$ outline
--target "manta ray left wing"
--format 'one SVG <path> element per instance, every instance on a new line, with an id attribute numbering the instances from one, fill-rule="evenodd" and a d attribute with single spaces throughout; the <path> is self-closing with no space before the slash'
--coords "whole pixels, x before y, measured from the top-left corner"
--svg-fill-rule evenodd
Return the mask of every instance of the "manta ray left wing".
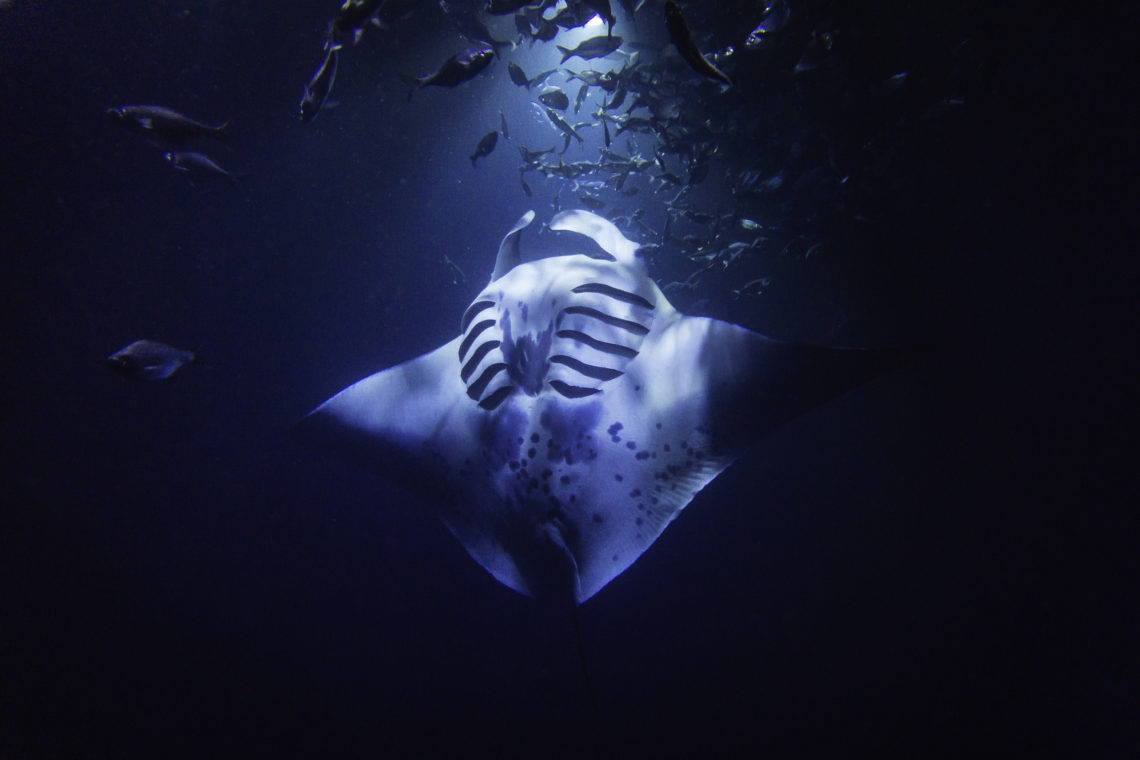
<path id="1" fill-rule="evenodd" d="M 359 381 L 319 406 L 299 425 L 302 436 L 394 480 L 421 496 L 475 559 L 504 584 L 527 595 L 585 601 L 633 563 L 701 489 L 766 432 L 881 371 L 886 362 L 875 352 L 789 345 L 719 320 L 684 316 L 675 310 L 648 276 L 633 244 L 609 221 L 586 211 L 567 211 L 552 219 L 550 229 L 574 231 L 594 239 L 607 258 L 578 254 L 521 262 L 518 237 L 534 216 L 529 211 L 504 238 L 490 283 L 462 315 L 459 336 L 432 352 Z"/>

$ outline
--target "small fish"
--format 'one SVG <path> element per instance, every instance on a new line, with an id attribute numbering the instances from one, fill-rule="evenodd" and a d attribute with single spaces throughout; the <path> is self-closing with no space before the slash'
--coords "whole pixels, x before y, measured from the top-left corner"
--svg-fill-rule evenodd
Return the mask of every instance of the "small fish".
<path id="1" fill-rule="evenodd" d="M 932 105 L 922 114 L 921 118 L 925 120 L 934 119 L 944 116 L 959 108 L 965 104 L 965 100 L 958 97 L 947 97 L 938 101 Z"/>
<path id="2" fill-rule="evenodd" d="M 384 0 L 345 0 L 339 8 L 331 23 L 329 33 L 329 40 L 339 41 L 346 36 L 351 37 L 354 43 L 359 41 L 364 26 L 368 24 Z"/>
<path id="3" fill-rule="evenodd" d="M 562 46 L 556 46 L 562 55 L 561 64 L 576 56 L 586 60 L 603 57 L 612 53 L 621 46 L 623 39 L 619 36 L 606 35 L 598 36 L 586 40 L 573 49 L 569 49 Z"/>
<path id="4" fill-rule="evenodd" d="M 497 143 L 498 135 L 498 131 L 491 131 L 484 135 L 480 140 L 473 154 L 469 157 L 474 168 L 476 165 L 476 159 L 488 156 L 494 149 Z"/>
<path id="5" fill-rule="evenodd" d="M 559 71 L 558 67 L 540 73 L 530 80 L 531 87 L 543 84 L 547 78 Z"/>
<path id="6" fill-rule="evenodd" d="M 373 25 L 381 29 L 388 29 L 398 22 L 409 16 L 422 0 L 383 0 L 378 10 L 372 20 Z"/>
<path id="7" fill-rule="evenodd" d="M 559 28 L 568 30 L 582 27 L 594 17 L 595 13 L 585 2 L 577 2 L 566 5 L 549 20 Z"/>
<path id="8" fill-rule="evenodd" d="M 746 40 L 745 47 L 752 50 L 758 49 L 770 38 L 785 27 L 790 17 L 790 11 L 785 0 L 775 0 L 766 4 L 762 21 L 751 31 Z"/>
<path id="9" fill-rule="evenodd" d="M 552 148 L 543 150 L 530 150 L 529 148 L 520 145 L 519 148 L 520 155 L 525 164 L 532 165 L 539 163 L 544 155 L 551 153 L 556 149 Z"/>
<path id="10" fill-rule="evenodd" d="M 137 380 L 156 381 L 168 379 L 183 366 L 199 361 L 194 352 L 175 348 L 161 342 L 143 339 L 135 341 L 107 357 L 105 361 L 110 368 L 122 376 Z"/>
<path id="11" fill-rule="evenodd" d="M 489 29 L 481 19 L 478 12 L 472 3 L 466 2 L 451 2 L 447 0 L 439 0 L 439 6 L 446 16 L 453 22 L 460 34 L 475 43 L 483 43 L 491 48 L 493 54 L 497 55 L 500 47 L 511 47 L 511 43 L 505 42 L 495 39 Z"/>
<path id="12" fill-rule="evenodd" d="M 232 185 L 237 186 L 238 175 L 226 171 L 206 155 L 195 152 L 165 152 L 163 158 L 176 170 L 186 173 L 193 183 L 194 177 L 204 177 L 215 176 L 224 178 Z"/>
<path id="13" fill-rule="evenodd" d="M 548 21 L 544 19 L 534 30 L 532 34 L 533 39 L 544 42 L 548 42 L 552 40 L 556 37 L 560 30 L 559 26 L 552 21 Z"/>
<path id="14" fill-rule="evenodd" d="M 523 69 L 517 64 L 513 62 L 508 62 L 508 73 L 511 80 L 517 86 L 529 88 L 532 84 L 531 80 L 527 77 Z"/>
<path id="15" fill-rule="evenodd" d="M 684 100 L 679 97 L 674 98 L 669 98 L 653 102 L 650 107 L 654 117 L 660 120 L 668 121 L 677 120 L 680 116 Z"/>
<path id="16" fill-rule="evenodd" d="M 617 0 L 629 18 L 634 19 L 636 11 L 640 9 L 646 0 Z"/>
<path id="17" fill-rule="evenodd" d="M 494 50 L 489 46 L 484 46 L 451 56 L 432 74 L 419 78 L 402 75 L 401 78 L 412 87 L 408 96 L 409 101 L 415 91 L 427 86 L 454 87 L 475 77 L 490 64 L 494 56 Z"/>
<path id="18" fill-rule="evenodd" d="M 532 197 L 533 195 L 531 188 L 525 180 L 525 178 L 520 172 L 520 180 L 523 190 L 527 197 Z"/>
<path id="19" fill-rule="evenodd" d="M 446 266 L 450 273 L 453 285 L 457 285 L 466 281 L 466 277 L 465 274 L 461 268 L 444 253 L 442 256 L 442 263 Z"/>
<path id="20" fill-rule="evenodd" d="M 607 33 L 612 35 L 612 29 L 616 19 L 612 11 L 609 0 L 582 0 L 583 5 L 596 11 L 599 17 L 607 23 Z"/>
<path id="21" fill-rule="evenodd" d="M 615 120 L 619 125 L 616 134 L 620 135 L 628 131 L 635 131 L 650 134 L 655 132 L 656 123 L 647 118 L 628 116 L 619 121 Z"/>
<path id="22" fill-rule="evenodd" d="M 338 58 L 338 52 L 342 46 L 338 44 L 330 44 L 327 48 L 325 57 L 319 67 L 305 87 L 305 91 L 299 107 L 301 123 L 308 123 L 318 114 L 330 94 L 336 74 Z"/>
<path id="23" fill-rule="evenodd" d="M 499 111 L 500 119 L 500 130 L 504 139 L 509 139 L 509 132 L 507 123 L 504 112 L 501 108 Z"/>
<path id="24" fill-rule="evenodd" d="M 566 73 L 567 80 L 577 80 L 589 85 L 603 88 L 609 92 L 614 90 L 619 80 L 619 73 L 613 71 L 601 72 L 589 69 L 578 72 L 567 70 Z"/>
<path id="25" fill-rule="evenodd" d="M 664 11 L 666 24 L 671 40 L 684 60 L 698 73 L 706 77 L 718 80 L 730 86 L 734 85 L 729 76 L 719 69 L 704 56 L 697 47 L 692 37 L 691 31 L 683 16 L 680 6 L 673 0 L 667 0 Z"/>
<path id="26" fill-rule="evenodd" d="M 606 103 L 604 107 L 611 110 L 619 108 L 624 102 L 628 94 L 628 89 L 624 86 L 619 86 L 616 90 L 608 103 Z"/>
<path id="27" fill-rule="evenodd" d="M 800 58 L 793 69 L 793 73 L 798 74 L 818 69 L 825 61 L 834 43 L 834 34 L 830 32 L 813 32 Z"/>
<path id="28" fill-rule="evenodd" d="M 135 133 L 173 145 L 180 145 L 199 137 L 222 139 L 224 130 L 228 122 L 217 126 L 212 126 L 196 121 L 166 107 L 150 105 L 126 105 L 107 108 L 104 113 L 110 118 Z"/>
<path id="29" fill-rule="evenodd" d="M 597 211 L 605 207 L 606 202 L 596 196 L 584 193 L 578 193 L 577 198 L 588 208 L 592 210 Z"/>
<path id="30" fill-rule="evenodd" d="M 549 108 L 545 108 L 545 112 L 552 124 L 566 135 L 567 143 L 572 136 L 582 143 L 584 139 L 576 132 L 572 126 L 559 116 L 556 112 Z"/>
<path id="31" fill-rule="evenodd" d="M 888 95 L 899 89 L 907 80 L 909 73 L 905 71 L 894 74 L 882 82 L 875 90 L 875 94 L 880 95 Z"/>
<path id="32" fill-rule="evenodd" d="M 551 88 L 537 95 L 537 99 L 545 105 L 555 109 L 564 111 L 569 107 L 570 101 L 568 96 L 561 89 L 555 88 Z"/>
<path id="33" fill-rule="evenodd" d="M 588 94 L 589 87 L 589 83 L 584 83 L 580 87 L 575 100 L 575 105 L 574 112 L 578 113 Z"/>

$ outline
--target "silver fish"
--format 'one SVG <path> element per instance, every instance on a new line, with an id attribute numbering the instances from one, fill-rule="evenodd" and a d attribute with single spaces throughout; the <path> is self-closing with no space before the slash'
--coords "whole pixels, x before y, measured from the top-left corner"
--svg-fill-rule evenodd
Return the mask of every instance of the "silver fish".
<path id="1" fill-rule="evenodd" d="M 766 5 L 762 21 L 751 31 L 746 40 L 745 45 L 747 49 L 759 49 L 763 43 L 785 27 L 790 17 L 790 11 L 785 0 L 774 0 Z"/>
<path id="2" fill-rule="evenodd" d="M 330 44 L 327 48 L 325 58 L 306 86 L 304 94 L 299 106 L 300 118 L 303 123 L 308 123 L 318 114 L 331 92 L 337 68 L 338 52 L 342 46 L 338 44 Z"/>
<path id="3" fill-rule="evenodd" d="M 490 46 L 471 49 L 450 57 L 434 72 L 424 77 L 400 76 L 411 88 L 408 95 L 409 101 L 415 91 L 427 86 L 454 87 L 475 77 L 489 65 L 494 55 L 494 51 Z"/>
<path id="4" fill-rule="evenodd" d="M 152 105 L 126 105 L 107 108 L 104 113 L 110 118 L 131 131 L 146 137 L 174 145 L 181 145 L 199 137 L 222 139 L 224 130 L 228 122 L 213 126 L 196 121 L 168 108 Z"/>
<path id="5" fill-rule="evenodd" d="M 673 0 L 668 0 L 665 5 L 665 19 L 671 40 L 682 57 L 695 71 L 703 76 L 720 81 L 730 86 L 734 85 L 731 78 L 718 68 L 703 55 L 692 38 L 692 34 L 679 5 Z"/>
<path id="6" fill-rule="evenodd" d="M 132 379 L 151 381 L 166 380 L 184 366 L 198 361 L 194 352 L 175 348 L 161 342 L 143 339 L 135 341 L 107 357 L 105 361 L 110 368 L 119 374 Z"/>
<path id="7" fill-rule="evenodd" d="M 570 101 L 568 96 L 561 89 L 555 88 L 551 88 L 542 92 L 537 95 L 537 99 L 545 105 L 563 111 L 569 107 Z"/>
<path id="8" fill-rule="evenodd" d="M 166 152 L 163 157 L 175 169 L 187 174 L 191 181 L 196 177 L 202 177 L 215 176 L 225 178 L 230 184 L 237 185 L 238 176 L 224 169 L 206 155 L 194 152 Z"/>

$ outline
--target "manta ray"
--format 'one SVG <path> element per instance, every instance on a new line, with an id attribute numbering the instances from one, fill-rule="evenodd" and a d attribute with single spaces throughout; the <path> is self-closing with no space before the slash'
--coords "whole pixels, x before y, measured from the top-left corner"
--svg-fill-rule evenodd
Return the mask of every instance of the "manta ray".
<path id="1" fill-rule="evenodd" d="M 507 587 L 532 597 L 582 604 L 633 564 L 701 490 L 759 439 L 800 414 L 885 370 L 892 362 L 885 352 L 788 344 L 717 319 L 687 316 L 676 310 L 649 276 L 637 243 L 627 239 L 611 221 L 581 209 L 556 214 L 547 227 L 592 238 L 582 252 L 522 261 L 519 238 L 535 216 L 529 210 L 503 238 L 488 285 L 463 312 L 456 337 L 433 351 L 358 381 L 320 405 L 299 423 L 297 433 L 304 439 L 398 482 L 433 510 L 476 562 Z"/>

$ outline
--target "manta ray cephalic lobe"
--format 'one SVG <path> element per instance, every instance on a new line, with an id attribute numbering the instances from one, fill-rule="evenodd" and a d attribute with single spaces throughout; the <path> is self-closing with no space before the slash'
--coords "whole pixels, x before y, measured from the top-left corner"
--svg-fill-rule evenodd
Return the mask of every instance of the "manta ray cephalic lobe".
<path id="1" fill-rule="evenodd" d="M 587 600 L 631 565 L 704 486 L 767 432 L 886 369 L 893 362 L 885 353 L 787 344 L 720 320 L 686 316 L 674 309 L 646 271 L 637 246 L 606 219 L 581 209 L 556 214 L 548 227 L 589 236 L 605 255 L 570 254 L 522 262 L 518 237 L 535 216 L 527 212 L 503 239 L 489 284 L 463 312 L 457 337 L 433 351 L 360 380 L 323 403 L 297 426 L 301 437 L 401 484 L 429 505 L 476 561 L 507 587 L 536 598 Z"/>

